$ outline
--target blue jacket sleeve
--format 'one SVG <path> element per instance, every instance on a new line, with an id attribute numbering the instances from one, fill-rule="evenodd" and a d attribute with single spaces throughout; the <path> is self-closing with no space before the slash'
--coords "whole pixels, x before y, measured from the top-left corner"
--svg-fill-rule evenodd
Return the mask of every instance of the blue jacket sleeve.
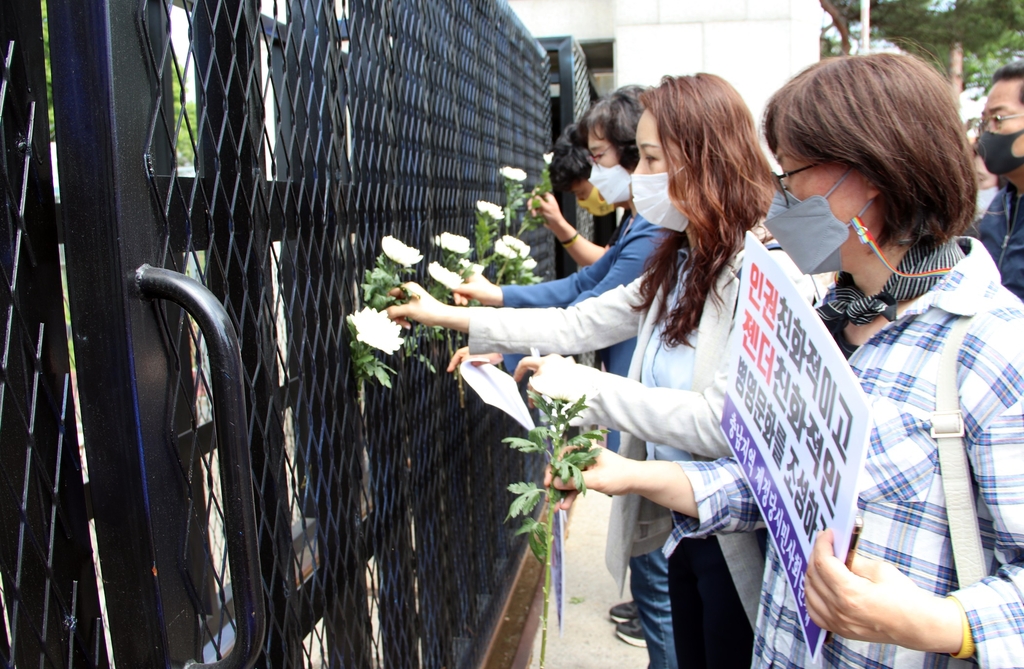
<path id="1" fill-rule="evenodd" d="M 502 286 L 504 306 L 516 308 L 527 307 L 556 307 L 563 308 L 604 293 L 620 285 L 627 285 L 641 275 L 647 258 L 653 250 L 658 238 L 658 228 L 638 216 L 629 232 L 614 246 L 592 265 L 581 269 L 569 276 L 558 280 L 530 286 Z"/>

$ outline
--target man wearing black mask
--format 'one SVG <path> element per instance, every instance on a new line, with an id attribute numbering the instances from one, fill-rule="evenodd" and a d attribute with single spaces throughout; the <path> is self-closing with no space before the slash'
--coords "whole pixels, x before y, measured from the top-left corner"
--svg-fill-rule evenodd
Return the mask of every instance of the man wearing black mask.
<path id="1" fill-rule="evenodd" d="M 979 237 L 999 268 L 1003 285 L 1024 301 L 1024 208 L 1021 201 L 1024 194 L 1024 59 L 1003 66 L 994 73 L 992 86 L 979 127 L 977 149 L 989 172 L 1005 177 L 1007 184 L 993 199 L 987 210 L 978 223 Z"/>

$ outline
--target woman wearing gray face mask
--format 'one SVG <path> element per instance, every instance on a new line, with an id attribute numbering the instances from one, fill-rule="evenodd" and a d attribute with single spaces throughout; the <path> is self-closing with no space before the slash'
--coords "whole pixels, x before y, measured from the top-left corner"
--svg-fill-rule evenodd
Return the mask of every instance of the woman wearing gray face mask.
<path id="1" fill-rule="evenodd" d="M 805 585 L 806 606 L 815 624 L 836 634 L 813 664 L 800 630 L 796 604 L 773 544 L 769 549 L 761 592 L 753 667 L 902 667 L 972 666 L 959 660 L 975 659 L 981 667 L 1020 667 L 1024 652 L 1024 498 L 1024 341 L 1024 305 L 1001 285 L 998 270 L 980 242 L 959 236 L 972 221 L 976 189 L 970 154 L 948 84 L 933 68 L 916 58 L 891 53 L 825 60 L 792 79 L 767 103 L 765 135 L 782 168 L 777 181 L 789 207 L 766 224 L 804 267 L 841 269 L 819 312 L 857 375 L 871 407 L 870 444 L 858 484 L 863 530 L 849 568 L 834 556 L 832 530 L 819 533 L 808 563 Z M 690 518 L 678 521 L 675 532 L 687 538 L 753 530 L 762 520 L 736 460 L 727 457 L 709 465 L 634 463 L 603 453 L 596 466 L 584 474 L 587 487 L 614 494 L 636 491 Z M 940 415 L 959 415 L 963 452 L 969 465 L 964 503 L 953 505 L 946 458 L 939 467 Z M 956 355 L 953 395 L 958 411 L 936 412 L 940 357 L 956 322 L 967 329 Z M 973 536 L 957 535 L 983 545 L 975 562 L 966 550 L 954 560 L 950 521 L 975 500 Z M 977 563 L 980 581 L 969 577 Z"/>

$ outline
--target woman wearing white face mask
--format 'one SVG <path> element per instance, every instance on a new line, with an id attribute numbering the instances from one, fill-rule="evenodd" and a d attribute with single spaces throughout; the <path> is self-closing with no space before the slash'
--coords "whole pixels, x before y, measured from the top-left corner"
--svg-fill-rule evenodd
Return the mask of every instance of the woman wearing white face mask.
<path id="1" fill-rule="evenodd" d="M 647 109 L 636 131 L 641 160 L 634 176 L 634 192 L 639 210 L 657 219 L 667 230 L 643 278 L 567 309 L 522 310 L 462 309 L 439 304 L 425 297 L 388 311 L 397 320 L 411 319 L 470 332 L 470 350 L 518 352 L 535 346 L 545 353 L 572 354 L 635 336 L 639 337 L 628 379 L 580 366 L 547 363 L 551 358 L 525 358 L 517 370 L 518 376 L 533 368 L 539 374 L 587 375 L 599 391 L 586 411 L 585 422 L 607 425 L 624 431 L 619 454 L 632 460 L 714 458 L 730 453 L 719 426 L 726 382 L 727 342 L 733 327 L 744 233 L 757 225 L 769 208 L 774 188 L 766 158 L 760 149 L 751 115 L 737 92 L 718 76 L 703 74 L 667 79 L 640 98 Z M 679 655 L 686 666 L 749 667 L 763 558 L 754 536 L 746 535 L 684 547 L 682 555 L 701 575 L 681 587 L 700 601 L 672 612 L 685 617 L 684 630 L 674 624 Z M 660 549 L 669 537 L 672 521 L 667 510 L 633 494 L 615 498 L 606 555 L 609 570 L 622 582 L 630 556 L 641 556 Z M 789 263 L 792 275 L 800 273 Z"/>

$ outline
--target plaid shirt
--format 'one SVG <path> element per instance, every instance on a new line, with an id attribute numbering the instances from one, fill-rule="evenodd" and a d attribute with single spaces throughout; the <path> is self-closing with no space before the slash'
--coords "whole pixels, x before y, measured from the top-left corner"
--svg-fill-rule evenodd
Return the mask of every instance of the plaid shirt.
<path id="1" fill-rule="evenodd" d="M 858 505 L 865 520 L 858 553 L 893 564 L 920 587 L 941 597 L 952 593 L 966 609 L 976 644 L 976 660 L 983 667 L 1024 667 L 1024 444 L 1024 304 L 1003 288 L 992 260 L 976 240 L 968 255 L 928 293 L 917 299 L 897 321 L 887 326 L 856 351 L 849 361 L 871 403 L 873 420 L 866 466 L 861 478 Z M 975 315 L 958 357 L 958 382 L 966 429 L 965 441 L 978 497 L 979 526 L 990 575 L 978 583 L 958 591 L 936 445 L 930 434 L 939 352 L 956 317 Z M 763 525 L 754 500 L 734 459 L 680 463 L 692 480 L 700 519 L 676 515 L 676 527 L 664 550 L 670 553 L 681 538 L 750 530 Z M 753 667 L 810 667 L 792 595 L 775 549 L 770 544 L 756 627 Z M 968 662 L 891 645 L 865 643 L 837 638 L 823 649 L 824 666 L 861 668 L 970 666 Z"/>

